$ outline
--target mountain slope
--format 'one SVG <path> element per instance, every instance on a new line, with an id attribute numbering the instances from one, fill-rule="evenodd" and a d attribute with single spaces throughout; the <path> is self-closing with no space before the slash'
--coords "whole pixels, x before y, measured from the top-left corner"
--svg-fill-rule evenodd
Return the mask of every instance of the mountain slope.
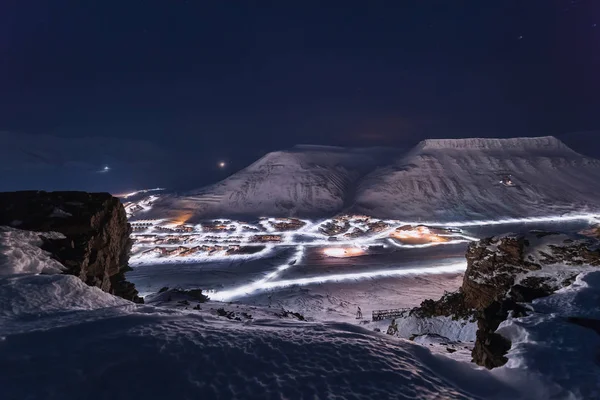
<path id="1" fill-rule="evenodd" d="M 600 161 L 583 156 L 575 152 L 553 137 L 494 139 L 462 139 L 428 140 L 422 142 L 408 154 L 387 167 L 379 169 L 366 176 L 360 183 L 356 196 L 354 210 L 379 217 L 406 219 L 436 220 L 479 219 L 505 217 L 525 217 L 600 210 Z M 510 187 L 500 181 L 509 176 L 516 186 Z"/>
<path id="2" fill-rule="evenodd" d="M 368 150 L 350 149 L 320 146 L 299 146 L 291 150 L 269 153 L 254 163 L 224 180 L 213 185 L 179 195 L 163 197 L 156 205 L 152 213 L 164 217 L 187 219 L 191 216 L 199 218 L 212 218 L 234 216 L 321 216 L 335 214 L 343 209 L 347 200 L 353 198 L 352 193 L 356 180 L 371 169 L 376 162 L 381 151 L 376 149 Z"/>

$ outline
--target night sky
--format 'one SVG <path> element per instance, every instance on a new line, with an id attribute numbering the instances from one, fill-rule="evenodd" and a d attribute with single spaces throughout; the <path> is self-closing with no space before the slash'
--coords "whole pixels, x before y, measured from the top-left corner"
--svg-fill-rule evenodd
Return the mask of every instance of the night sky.
<path id="1" fill-rule="evenodd" d="M 197 187 L 217 180 L 270 151 L 304 143 L 349 146 L 409 146 L 424 138 L 557 135 L 585 132 L 585 148 L 600 148 L 600 15 L 600 1 L 503 0 L 491 1 L 253 1 L 161 0 L 41 1 L 5 0 L 0 3 L 0 131 L 5 131 L 4 153 L 21 154 L 44 165 L 43 188 L 74 188 L 114 190 L 154 184 Z M 12 190 L 34 173 L 1 163 L 0 190 Z M 55 162 L 53 144 L 68 142 L 83 149 L 64 153 L 60 162 Z M 119 168 L 102 175 L 92 173 L 109 162 Z M 47 142 L 32 153 L 27 146 L 43 136 Z M 228 163 L 226 172 L 216 166 L 222 160 Z M 122 140 L 124 152 L 113 152 Z M 41 184 L 33 179 L 27 185 Z"/>

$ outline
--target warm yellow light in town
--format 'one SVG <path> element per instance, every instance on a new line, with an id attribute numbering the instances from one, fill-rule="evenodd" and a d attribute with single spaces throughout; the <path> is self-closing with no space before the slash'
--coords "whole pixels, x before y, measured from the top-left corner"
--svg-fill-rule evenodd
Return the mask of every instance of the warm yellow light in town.
<path id="1" fill-rule="evenodd" d="M 357 256 L 363 254 L 364 252 L 362 249 L 354 247 L 350 247 L 348 248 L 327 248 L 323 251 L 325 255 L 332 257 L 348 257 Z"/>

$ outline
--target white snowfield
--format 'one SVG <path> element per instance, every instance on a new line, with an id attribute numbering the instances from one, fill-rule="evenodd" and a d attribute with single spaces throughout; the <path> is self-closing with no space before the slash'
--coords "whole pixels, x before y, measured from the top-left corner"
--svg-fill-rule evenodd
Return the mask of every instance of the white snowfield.
<path id="1" fill-rule="evenodd" d="M 348 324 L 312 323 L 274 316 L 274 310 L 249 307 L 239 309 L 225 304 L 202 304 L 203 310 L 178 310 L 136 305 L 86 285 L 72 275 L 41 275 L 32 272 L 19 274 L 0 274 L 0 382 L 2 399 L 62 399 L 201 398 L 205 399 L 324 398 L 440 398 L 458 399 L 519 397 L 517 391 L 487 372 L 431 353 L 420 346 L 371 332 Z M 242 322 L 215 316 L 215 307 L 224 307 L 237 313 L 243 311 L 253 315 L 253 319 Z M 2 247 L 10 246 L 26 253 L 36 240 L 34 233 L 22 233 L 31 238 L 17 243 L 1 236 Z M 30 257 L 37 257 L 40 265 L 49 262 L 45 253 L 33 252 Z M 3 271 L 13 267 L 5 263 L 1 267 Z"/>
<path id="2" fill-rule="evenodd" d="M 552 347 L 544 347 L 543 336 L 537 337 L 533 351 L 511 352 L 511 360 L 521 357 L 521 361 L 491 372 L 432 353 L 420 345 L 344 323 L 306 322 L 274 315 L 281 310 L 224 303 L 203 303 L 200 310 L 175 309 L 133 304 L 83 284 L 76 277 L 58 274 L 45 275 L 33 272 L 16 274 L 0 274 L 0 384 L 2 399 L 64 399 L 200 398 L 204 399 L 325 398 L 353 399 L 357 398 L 454 399 L 536 399 L 563 398 L 567 390 L 584 397 L 590 394 L 591 371 L 579 387 L 577 376 L 566 382 L 557 373 L 564 370 L 562 353 L 573 343 L 551 341 Z M 587 296 L 597 296 L 588 278 L 579 280 L 571 290 L 576 297 L 580 287 L 586 290 L 577 301 L 568 301 L 573 306 L 588 307 Z M 246 313 L 253 316 L 239 321 L 217 316 L 216 311 L 220 306 L 239 317 Z M 553 369 L 525 371 L 523 365 L 541 365 L 549 356 L 554 360 Z M 10 246 L 26 253 L 35 239 L 11 242 Z M 530 330 L 538 332 L 523 319 L 520 337 L 526 338 Z M 33 253 L 40 265 L 48 261 L 45 254 Z M 0 236 L 0 244 L 5 248 L 9 245 L 6 236 Z M 4 262 L 2 271 L 13 268 Z M 591 341 L 574 344 L 580 347 L 595 341 Z M 592 372 L 599 367 L 585 364 Z"/>
<path id="3" fill-rule="evenodd" d="M 329 216 L 342 212 L 355 212 L 381 218 L 446 222 L 464 219 L 523 218 L 577 212 L 600 212 L 600 161 L 576 153 L 554 137 L 503 139 L 453 139 L 425 140 L 409 152 L 375 149 L 351 149 L 310 146 L 301 146 L 291 150 L 270 153 L 248 167 L 212 186 L 178 195 L 164 196 L 156 203 L 153 210 L 140 214 L 139 218 L 191 218 L 218 218 L 240 216 Z"/>

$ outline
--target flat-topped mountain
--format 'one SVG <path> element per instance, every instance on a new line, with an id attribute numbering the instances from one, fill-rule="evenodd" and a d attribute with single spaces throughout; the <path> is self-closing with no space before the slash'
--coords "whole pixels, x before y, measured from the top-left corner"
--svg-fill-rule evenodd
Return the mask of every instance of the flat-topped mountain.
<path id="1" fill-rule="evenodd" d="M 244 169 L 213 185 L 181 194 L 163 196 L 150 211 L 139 218 L 158 217 L 193 219 L 242 216 L 328 216 L 342 212 L 358 212 L 377 217 L 421 221 L 446 221 L 508 217 L 527 217 L 600 211 L 600 161 L 578 154 L 553 136 L 532 138 L 490 139 L 477 138 L 425 140 L 408 152 L 391 149 L 356 149 L 316 146 L 299 146 L 290 150 L 270 153 Z"/>
<path id="2" fill-rule="evenodd" d="M 573 212 L 598 211 L 600 204 L 600 161 L 580 155 L 552 136 L 536 138 L 426 140 L 406 155 L 396 160 L 389 166 L 376 170 L 362 179 L 357 190 L 355 209 L 360 212 L 389 218 L 451 221 L 463 219 L 481 219 L 503 217 L 527 217 L 559 214 Z"/>

